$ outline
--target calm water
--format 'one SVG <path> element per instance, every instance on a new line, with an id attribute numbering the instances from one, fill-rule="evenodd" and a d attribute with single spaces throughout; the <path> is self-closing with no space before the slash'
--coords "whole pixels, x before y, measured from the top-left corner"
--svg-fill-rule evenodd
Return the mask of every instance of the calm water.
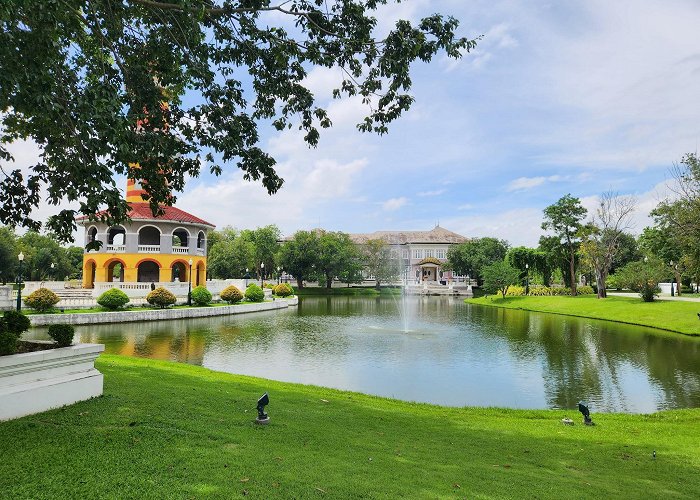
<path id="1" fill-rule="evenodd" d="M 467 305 L 457 298 L 408 298 L 409 332 L 405 332 L 396 298 L 323 297 L 301 299 L 298 309 L 237 316 L 175 321 L 77 327 L 81 341 L 106 343 L 106 352 L 185 362 L 227 372 L 340 388 L 409 400 L 456 406 L 469 405 L 526 408 L 574 408 L 579 399 L 589 400 L 594 411 L 648 412 L 668 408 L 700 407 L 700 340 L 643 328 L 567 317 Z M 42 339 L 45 331 L 36 328 L 32 335 Z"/>

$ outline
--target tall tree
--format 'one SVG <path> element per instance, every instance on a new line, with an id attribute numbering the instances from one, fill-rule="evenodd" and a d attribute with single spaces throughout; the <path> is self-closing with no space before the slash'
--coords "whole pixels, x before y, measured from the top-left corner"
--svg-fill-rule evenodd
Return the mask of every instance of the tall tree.
<path id="1" fill-rule="evenodd" d="M 484 279 L 484 289 L 489 292 L 500 292 L 503 298 L 505 297 L 510 286 L 518 282 L 520 278 L 520 271 L 504 261 L 497 261 L 484 267 L 482 271 Z"/>
<path id="2" fill-rule="evenodd" d="M 597 286 L 597 298 L 606 298 L 606 280 L 615 257 L 619 253 L 620 242 L 625 231 L 630 229 L 631 218 L 636 207 L 636 199 L 632 196 L 623 196 L 610 192 L 605 192 L 602 196 L 590 222 L 581 228 L 580 233 L 582 240 L 580 250 L 584 259 L 594 272 Z"/>
<path id="3" fill-rule="evenodd" d="M 389 0 L 287 0 L 274 3 L 269 0 L 70 0 L 38 2 L 4 0 L 0 5 L 0 159 L 12 160 L 6 144 L 19 139 L 33 139 L 42 152 L 38 164 L 8 172 L 0 181 L 0 223 L 38 229 L 41 223 L 30 215 L 46 189 L 50 205 L 79 201 L 78 211 L 66 207 L 48 219 L 48 227 L 64 239 L 70 239 L 77 213 L 92 217 L 102 208 L 108 209 L 99 217 L 110 225 L 124 221 L 128 208 L 114 179 L 124 175 L 141 179 L 154 215 L 160 211 L 159 204 L 175 203 L 171 193 L 181 191 L 188 176 L 198 176 L 204 158 L 210 172 L 218 175 L 232 162 L 244 172 L 244 179 L 260 181 L 271 195 L 283 186 L 273 157 L 262 149 L 261 124 L 279 131 L 296 126 L 309 146 L 317 146 L 322 128 L 331 127 L 330 119 L 307 84 L 308 71 L 314 67 L 337 68 L 344 78 L 333 92 L 333 98 L 360 97 L 368 112 L 357 126 L 363 132 L 387 133 L 388 125 L 412 105 L 410 67 L 417 61 L 427 62 L 440 53 L 456 59 L 475 47 L 475 41 L 456 36 L 457 19 L 434 14 L 415 24 L 401 19 L 382 39 L 377 38 L 376 8 Z"/>
<path id="4" fill-rule="evenodd" d="M 559 239 L 566 251 L 568 259 L 568 272 L 570 280 L 571 295 L 576 297 L 576 255 L 579 241 L 578 236 L 583 221 L 587 215 L 587 211 L 581 204 L 579 199 L 567 194 L 555 203 L 544 209 L 544 220 L 542 224 L 542 229 L 547 230 L 551 230 Z"/>
<path id="5" fill-rule="evenodd" d="M 362 245 L 362 251 L 367 272 L 369 275 L 374 277 L 376 290 L 380 288 L 382 283 L 388 283 L 397 279 L 400 275 L 400 263 L 398 258 L 393 258 L 390 247 L 386 241 L 382 239 L 369 239 Z"/>
<path id="6" fill-rule="evenodd" d="M 326 288 L 330 289 L 332 287 L 333 279 L 338 276 L 346 269 L 350 267 L 356 262 L 357 248 L 347 233 L 337 232 L 327 232 L 323 231 L 318 238 L 318 252 L 316 255 L 315 269 L 325 277 Z"/>
<path id="7" fill-rule="evenodd" d="M 279 253 L 279 261 L 285 271 L 296 278 L 298 288 L 303 288 L 303 281 L 313 274 L 315 270 L 316 259 L 319 249 L 319 238 L 317 233 L 313 231 L 297 231 L 292 238 L 282 244 Z"/>
<path id="8" fill-rule="evenodd" d="M 448 250 L 447 254 L 448 266 L 459 274 L 464 275 L 468 275 L 480 284 L 483 282 L 482 269 L 495 262 L 503 261 L 506 256 L 509 246 L 508 242 L 490 237 L 475 239 L 456 245 L 452 245 Z"/>
<path id="9" fill-rule="evenodd" d="M 13 231 L 6 227 L 0 227 L 0 281 L 5 284 L 14 280 L 17 270 L 19 249 L 18 249 L 15 235 Z"/>
<path id="10" fill-rule="evenodd" d="M 276 256 L 279 250 L 279 241 L 281 237 L 281 233 L 279 229 L 276 225 L 267 225 L 269 226 L 259 227 L 247 234 L 242 234 L 243 237 L 248 237 L 253 242 L 255 250 L 255 265 L 258 276 L 263 278 L 274 273 L 276 266 Z M 264 267 L 259 266 L 263 263 Z"/>

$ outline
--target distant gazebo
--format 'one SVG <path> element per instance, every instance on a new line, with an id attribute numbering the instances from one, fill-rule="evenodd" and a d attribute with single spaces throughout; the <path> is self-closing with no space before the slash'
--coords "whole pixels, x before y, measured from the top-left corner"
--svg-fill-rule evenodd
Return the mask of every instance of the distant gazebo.
<path id="1" fill-rule="evenodd" d="M 90 221 L 86 216 L 76 221 L 84 227 L 86 244 L 95 241 L 102 242 L 99 250 L 86 250 L 83 259 L 83 288 L 94 288 L 96 283 L 151 283 L 192 282 L 192 286 L 203 285 L 206 281 L 207 255 L 207 233 L 216 227 L 212 224 L 173 206 L 163 206 L 163 215 L 153 216 L 149 203 L 142 199 L 143 190 L 139 183 L 129 179 L 127 183 L 126 200 L 130 204 L 129 222 L 111 227 L 103 223 Z"/>

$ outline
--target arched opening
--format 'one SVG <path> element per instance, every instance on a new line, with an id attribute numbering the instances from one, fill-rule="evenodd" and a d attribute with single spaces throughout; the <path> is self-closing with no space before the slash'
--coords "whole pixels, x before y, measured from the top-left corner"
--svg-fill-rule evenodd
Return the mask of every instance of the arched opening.
<path id="1" fill-rule="evenodd" d="M 118 260 L 114 260 L 107 264 L 107 282 L 124 282 L 124 263 Z"/>
<path id="2" fill-rule="evenodd" d="M 124 228 L 120 226 L 117 226 L 109 228 L 107 236 L 107 241 L 108 245 L 113 246 L 123 246 L 125 243 L 125 234 L 126 232 Z"/>
<path id="3" fill-rule="evenodd" d="M 96 271 L 96 263 L 91 260 L 85 264 L 84 271 L 84 288 L 92 289 L 94 287 Z"/>
<path id="4" fill-rule="evenodd" d="M 196 267 L 196 281 L 195 286 L 205 285 L 204 267 L 204 263 L 203 262 L 199 262 Z"/>
<path id="5" fill-rule="evenodd" d="M 184 228 L 179 228 L 172 232 L 172 236 L 173 234 L 172 240 L 172 244 L 173 248 L 181 248 L 186 249 L 189 245 L 189 234 Z"/>
<path id="6" fill-rule="evenodd" d="M 205 234 L 202 230 L 198 233 L 197 242 L 197 248 L 200 252 L 198 253 L 202 254 L 205 253 L 205 249 L 206 239 Z"/>
<path id="7" fill-rule="evenodd" d="M 87 231 L 86 236 L 86 242 L 85 240 L 86 246 L 86 248 L 88 244 L 93 242 L 96 241 L 97 237 L 97 229 L 95 226 L 91 226 Z"/>
<path id="8" fill-rule="evenodd" d="M 187 282 L 187 268 L 183 262 L 177 262 L 173 263 L 172 268 L 172 281 Z"/>
<path id="9" fill-rule="evenodd" d="M 143 261 L 138 265 L 137 270 L 137 282 L 158 282 L 160 278 L 160 266 L 156 262 L 148 260 L 150 261 Z"/>
<path id="10" fill-rule="evenodd" d="M 145 226 L 140 228 L 138 234 L 138 246 L 160 246 L 160 231 L 156 227 L 152 226 Z"/>

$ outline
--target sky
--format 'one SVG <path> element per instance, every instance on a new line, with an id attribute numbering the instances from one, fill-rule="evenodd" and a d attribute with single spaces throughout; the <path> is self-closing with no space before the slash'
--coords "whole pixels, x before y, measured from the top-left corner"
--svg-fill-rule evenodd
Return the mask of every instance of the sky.
<path id="1" fill-rule="evenodd" d="M 332 231 L 428 230 L 438 224 L 467 237 L 491 236 L 508 240 L 511 245 L 535 246 L 541 234 L 542 210 L 569 192 L 593 210 L 599 195 L 607 190 L 638 196 L 633 232 L 638 232 L 651 223 L 647 213 L 665 196 L 670 167 L 686 153 L 699 151 L 700 131 L 700 3 L 696 0 L 539 1 L 489 0 L 407 0 L 377 13 L 381 33 L 398 18 L 415 20 L 438 11 L 460 19 L 459 34 L 471 37 L 483 35 L 475 50 L 456 62 L 441 55 L 428 64 L 417 63 L 412 66 L 414 106 L 382 136 L 357 132 L 356 125 L 367 111 L 356 99 L 332 100 L 329 93 L 341 77 L 339 70 L 313 69 L 306 81 L 322 106 L 327 106 L 334 128 L 322 131 L 319 147 L 309 150 L 297 131 L 262 130 L 263 145 L 277 160 L 284 187 L 271 197 L 260 184 L 245 181 L 233 164 L 220 178 L 205 174 L 189 182 L 185 192 L 178 195 L 177 206 L 217 225 L 249 228 L 276 223 L 287 236 L 297 230 L 321 227 Z M 36 148 L 29 143 L 13 145 L 12 150 L 20 161 L 36 155 Z M 54 212 L 55 208 L 41 207 L 38 214 Z"/>

